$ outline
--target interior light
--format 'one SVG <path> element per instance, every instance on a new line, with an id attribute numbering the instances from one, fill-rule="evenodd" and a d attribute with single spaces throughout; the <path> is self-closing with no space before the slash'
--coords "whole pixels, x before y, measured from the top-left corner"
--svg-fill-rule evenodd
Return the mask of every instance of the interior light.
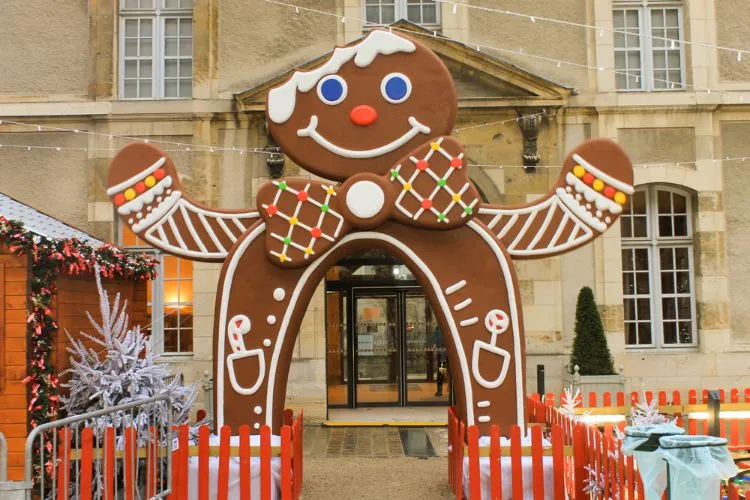
<path id="1" fill-rule="evenodd" d="M 719 415 L 720 419 L 746 419 L 750 418 L 750 411 L 720 411 Z M 704 420 L 708 419 L 708 412 L 693 412 L 689 414 L 689 418 L 695 420 Z"/>

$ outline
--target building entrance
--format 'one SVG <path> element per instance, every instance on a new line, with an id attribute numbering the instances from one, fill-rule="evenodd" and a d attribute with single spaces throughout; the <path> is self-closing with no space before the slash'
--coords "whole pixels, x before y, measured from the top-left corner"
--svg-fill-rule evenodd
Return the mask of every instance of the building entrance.
<path id="1" fill-rule="evenodd" d="M 329 271 L 326 282 L 327 351 L 326 355 L 328 407 L 447 405 L 452 402 L 451 379 L 447 361 L 447 354 L 436 318 L 426 297 L 407 268 L 388 254 L 371 251 L 341 261 Z"/>

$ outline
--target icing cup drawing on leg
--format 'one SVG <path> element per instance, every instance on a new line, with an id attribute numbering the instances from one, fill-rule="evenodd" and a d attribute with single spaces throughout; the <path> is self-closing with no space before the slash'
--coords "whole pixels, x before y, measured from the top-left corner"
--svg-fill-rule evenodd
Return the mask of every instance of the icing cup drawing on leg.
<path id="1" fill-rule="evenodd" d="M 265 183 L 257 193 L 257 208 L 235 211 L 205 207 L 184 193 L 169 156 L 148 144 L 133 144 L 123 149 L 111 163 L 109 191 L 123 220 L 147 243 L 184 258 L 223 262 L 217 294 L 214 333 L 215 418 L 218 425 L 250 425 L 254 432 L 267 423 L 277 434 L 282 424 L 287 381 L 296 337 L 314 291 L 332 265 L 355 252 L 374 249 L 387 251 L 404 263 L 418 280 L 434 311 L 454 384 L 457 414 L 468 425 L 479 425 L 480 433 L 487 436 L 491 425 L 498 425 L 504 434 L 512 424 L 524 425 L 525 344 L 520 292 L 512 260 L 557 255 L 586 244 L 613 225 L 632 192 L 632 167 L 626 154 L 614 142 L 600 138 L 585 142 L 568 155 L 557 183 L 547 195 L 527 205 L 503 207 L 484 203 L 468 175 L 469 164 L 460 143 L 450 135 L 457 112 L 456 88 L 448 69 L 437 56 L 413 38 L 375 29 L 360 41 L 336 49 L 309 71 L 297 71 L 267 95 L 268 130 L 287 155 L 303 168 L 328 180 L 280 179 Z"/>

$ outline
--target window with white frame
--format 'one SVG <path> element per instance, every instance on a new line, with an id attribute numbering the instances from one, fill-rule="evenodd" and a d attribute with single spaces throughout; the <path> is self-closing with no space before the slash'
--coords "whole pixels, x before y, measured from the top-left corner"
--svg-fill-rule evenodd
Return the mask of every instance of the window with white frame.
<path id="1" fill-rule="evenodd" d="M 364 0 L 365 18 L 368 24 L 381 25 L 387 25 L 401 19 L 406 19 L 416 24 L 431 26 L 439 25 L 440 21 L 440 8 L 439 3 L 434 0 Z"/>
<path id="2" fill-rule="evenodd" d="M 623 292 L 626 346 L 633 348 L 662 348 L 687 347 L 697 345 L 697 329 L 694 287 L 691 196 L 686 192 L 666 186 L 647 186 L 636 191 L 628 202 L 621 217 Z"/>
<path id="3" fill-rule="evenodd" d="M 183 99 L 192 97 L 193 37 L 192 28 L 192 0 L 120 0 L 120 35 L 119 94 L 121 99 Z"/>
<path id="4" fill-rule="evenodd" d="M 683 31 L 682 2 L 675 0 L 615 0 L 613 12 L 614 42 L 616 77 L 616 88 L 622 91 L 645 90 L 679 90 L 684 88 L 685 79 L 684 64 Z"/>
<path id="5" fill-rule="evenodd" d="M 147 290 L 147 325 L 145 330 L 151 337 L 152 347 L 159 353 L 191 353 L 193 349 L 193 265 L 192 261 L 154 251 L 125 225 L 121 225 L 121 234 L 120 241 L 123 247 L 138 248 L 150 253 L 159 263 L 157 279 L 151 281 Z"/>

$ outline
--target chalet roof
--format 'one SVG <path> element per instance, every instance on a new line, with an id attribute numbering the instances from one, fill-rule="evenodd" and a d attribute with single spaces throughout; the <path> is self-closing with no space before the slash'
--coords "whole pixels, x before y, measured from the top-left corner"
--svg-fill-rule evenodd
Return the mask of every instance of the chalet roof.
<path id="1" fill-rule="evenodd" d="M 62 221 L 8 196 L 0 192 L 0 215 L 10 220 L 16 220 L 23 223 L 24 228 L 40 236 L 55 239 L 62 239 L 75 238 L 83 242 L 96 247 L 102 246 L 105 242 L 98 239 L 93 236 Z"/>

